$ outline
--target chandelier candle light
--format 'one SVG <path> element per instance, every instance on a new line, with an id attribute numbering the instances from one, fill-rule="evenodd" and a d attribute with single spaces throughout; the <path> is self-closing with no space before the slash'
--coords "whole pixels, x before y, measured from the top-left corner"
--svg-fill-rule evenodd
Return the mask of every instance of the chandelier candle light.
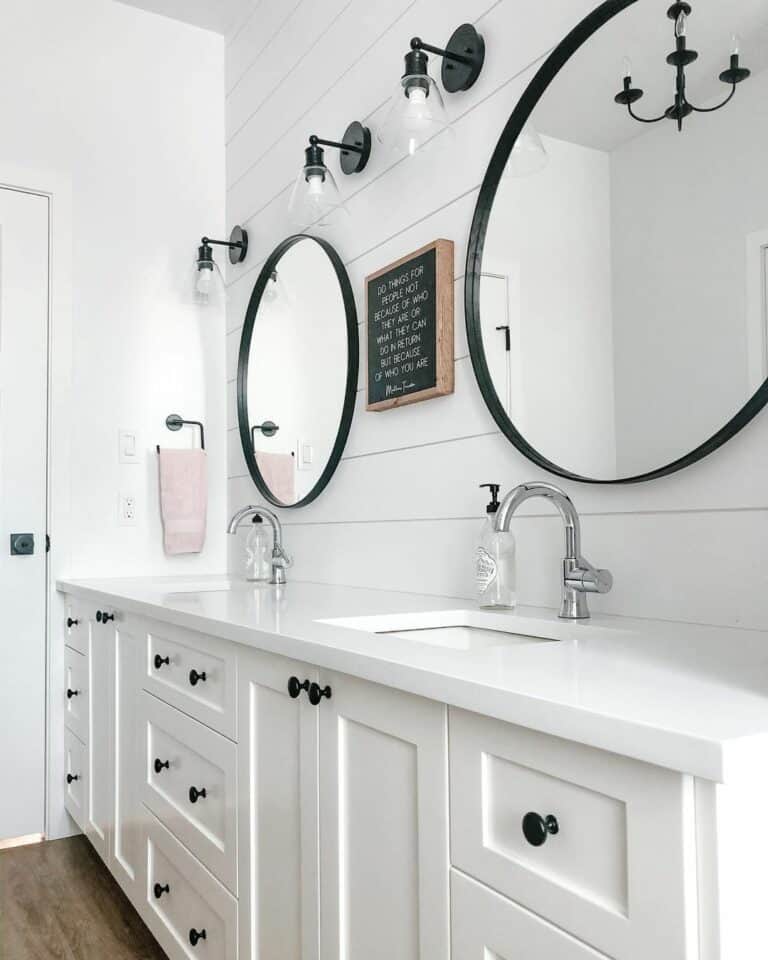
<path id="1" fill-rule="evenodd" d="M 617 104 L 626 106 L 631 117 L 639 122 L 650 124 L 666 119 L 676 121 L 679 132 L 683 127 L 683 121 L 693 113 L 712 113 L 724 107 L 734 96 L 737 85 L 750 77 L 751 71 L 740 65 L 738 38 L 734 36 L 731 50 L 730 67 L 719 75 L 720 81 L 731 86 L 728 96 L 720 103 L 712 107 L 697 107 L 688 100 L 686 89 L 686 68 L 698 59 L 698 52 L 687 47 L 687 20 L 693 10 L 689 2 L 676 2 L 668 9 L 667 16 L 674 21 L 675 50 L 667 56 L 666 62 L 676 70 L 675 101 L 662 115 L 652 118 L 644 118 L 635 113 L 633 105 L 644 96 L 644 90 L 632 86 L 631 63 L 625 58 L 625 72 L 623 90 L 614 98 Z"/>

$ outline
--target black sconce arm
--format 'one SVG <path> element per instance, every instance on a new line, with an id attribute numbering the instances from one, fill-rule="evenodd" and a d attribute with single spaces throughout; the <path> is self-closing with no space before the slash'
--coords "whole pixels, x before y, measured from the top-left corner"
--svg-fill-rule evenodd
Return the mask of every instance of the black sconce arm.
<path id="1" fill-rule="evenodd" d="M 472 66 L 476 62 L 473 57 L 459 53 L 454 50 L 444 49 L 427 43 L 418 37 L 413 37 L 410 43 L 411 49 L 415 51 L 420 50 L 428 52 L 450 60 Z"/>
<path id="2" fill-rule="evenodd" d="M 219 245 L 229 248 L 229 260 L 233 265 L 243 262 L 246 257 L 248 249 L 248 234 L 246 230 L 239 225 L 234 227 L 228 241 L 211 239 L 205 236 L 201 238 L 201 245 L 199 259 L 206 254 L 209 260 L 212 256 L 210 249 L 211 245 Z"/>
<path id="3" fill-rule="evenodd" d="M 366 166 L 371 152 L 371 134 L 369 128 L 357 121 L 353 121 L 347 128 L 341 142 L 318 137 L 315 133 L 309 137 L 309 146 L 305 152 L 306 158 L 306 166 L 324 167 L 323 152 L 322 147 L 330 147 L 341 151 L 341 168 L 344 174 L 360 173 Z"/>
<path id="4" fill-rule="evenodd" d="M 309 141 L 312 146 L 325 146 L 338 149 L 344 152 L 350 151 L 361 155 L 365 152 L 364 147 L 352 142 L 348 143 L 339 142 L 321 138 L 314 134 L 310 136 Z"/>

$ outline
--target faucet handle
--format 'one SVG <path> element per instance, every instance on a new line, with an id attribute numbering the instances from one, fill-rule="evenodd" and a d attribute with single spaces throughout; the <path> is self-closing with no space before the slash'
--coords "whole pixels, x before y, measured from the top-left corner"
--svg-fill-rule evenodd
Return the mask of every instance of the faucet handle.
<path id="1" fill-rule="evenodd" d="M 565 586 L 583 593 L 605 594 L 611 591 L 613 584 L 613 576 L 609 570 L 596 568 L 581 557 L 577 566 L 568 570 L 565 579 Z"/>
<path id="2" fill-rule="evenodd" d="M 293 558 L 279 545 L 275 544 L 272 554 L 272 563 L 273 567 L 278 567 L 282 569 L 289 569 L 293 564 Z"/>

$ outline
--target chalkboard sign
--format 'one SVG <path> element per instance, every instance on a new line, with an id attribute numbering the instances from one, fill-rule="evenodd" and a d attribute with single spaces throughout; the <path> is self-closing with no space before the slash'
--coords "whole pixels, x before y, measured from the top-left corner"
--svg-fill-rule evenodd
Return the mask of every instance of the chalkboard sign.
<path id="1" fill-rule="evenodd" d="M 452 241 L 440 239 L 430 244 L 367 277 L 367 326 L 368 358 L 367 411 L 379 411 L 453 393 L 454 387 L 454 246 Z"/>

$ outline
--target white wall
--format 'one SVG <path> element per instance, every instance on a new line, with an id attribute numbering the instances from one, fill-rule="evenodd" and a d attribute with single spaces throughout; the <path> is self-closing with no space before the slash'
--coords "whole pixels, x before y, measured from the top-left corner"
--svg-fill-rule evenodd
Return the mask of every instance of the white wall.
<path id="1" fill-rule="evenodd" d="M 72 284 L 71 461 L 70 560 L 60 573 L 77 576 L 220 570 L 224 556 L 225 473 L 222 315 L 200 313 L 189 298 L 195 245 L 202 233 L 220 234 L 224 227 L 223 38 L 110 0 L 29 0 L 19 4 L 4 4 L 0 46 L 0 71 L 3 165 L 50 170 L 72 184 Z M 209 541 L 201 557 L 170 560 L 163 555 L 158 509 L 155 445 L 188 442 L 164 429 L 164 419 L 171 412 L 206 421 L 211 458 Z M 128 466 L 118 465 L 119 427 L 138 429 L 142 443 L 142 463 Z M 139 517 L 135 527 L 118 526 L 118 499 L 121 491 L 137 496 Z M 63 547 L 53 529 L 54 548 Z"/>
<path id="2" fill-rule="evenodd" d="M 338 137 L 351 119 L 365 119 L 374 128 L 381 122 L 385 101 L 400 74 L 409 37 L 418 34 L 440 44 L 460 21 L 473 20 L 486 37 L 487 59 L 483 75 L 471 91 L 447 98 L 457 132 L 450 151 L 399 163 L 376 147 L 365 173 L 339 183 L 349 199 L 350 221 L 326 233 L 347 263 L 362 319 L 364 276 L 439 236 L 456 240 L 456 394 L 387 413 L 365 413 L 362 391 L 344 461 L 327 492 L 308 509 L 282 512 L 288 548 L 297 555 L 292 577 L 463 597 L 472 594 L 472 553 L 479 535 L 485 498 L 476 485 L 499 479 L 505 486 L 546 476 L 503 439 L 482 402 L 468 359 L 461 307 L 466 243 L 477 194 L 493 145 L 531 74 L 525 70 L 595 4 L 583 0 L 392 0 L 383 7 L 364 0 L 330 0 L 296 7 L 294 1 L 283 7 L 265 6 L 227 47 L 228 223 L 246 220 L 254 235 L 252 257 L 231 288 L 227 339 L 228 421 L 232 450 L 229 485 L 230 509 L 257 499 L 237 449 L 233 378 L 242 317 L 261 260 L 290 229 L 286 213 L 288 194 L 309 133 Z M 672 477 L 646 485 L 597 487 L 563 482 L 583 515 L 585 553 L 590 559 L 615 571 L 616 586 L 612 594 L 591 600 L 594 609 L 643 616 L 768 628 L 766 538 L 768 534 L 768 415 L 763 415 L 726 447 L 702 463 Z M 519 593 L 524 602 L 556 604 L 563 530 L 544 504 L 535 504 L 515 524 L 519 540 Z M 578 429 L 564 414 L 564 429 Z"/>

